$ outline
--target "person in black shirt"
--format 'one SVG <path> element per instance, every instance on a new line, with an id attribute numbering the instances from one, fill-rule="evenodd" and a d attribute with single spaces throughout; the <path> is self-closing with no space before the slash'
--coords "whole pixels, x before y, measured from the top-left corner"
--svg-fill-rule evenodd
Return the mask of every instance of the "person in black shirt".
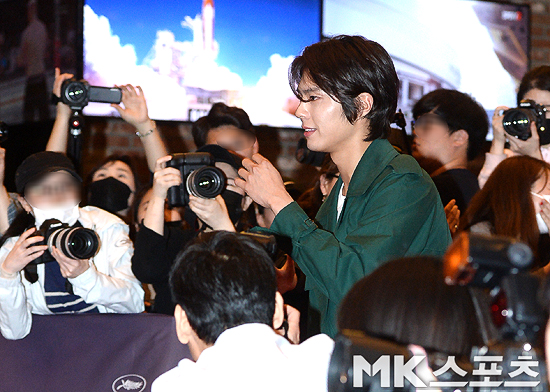
<path id="1" fill-rule="evenodd" d="M 189 241 L 197 236 L 198 231 L 194 229 L 182 229 L 180 225 L 175 225 L 171 222 L 165 222 L 165 202 L 168 188 L 181 184 L 182 179 L 179 170 L 164 166 L 173 157 L 167 156 L 157 160 L 154 176 L 152 194 L 148 199 L 145 213 L 136 237 L 134 254 L 132 260 L 132 270 L 138 279 L 143 283 L 153 284 L 156 294 L 152 312 L 173 315 L 175 306 L 172 302 L 168 280 L 170 270 L 176 257 Z M 190 195 L 189 207 L 186 216 L 189 221 L 199 220 L 200 230 L 215 230 L 236 231 L 235 226 L 239 221 L 244 210 L 248 208 L 251 203 L 251 199 L 244 196 L 244 192 L 233 184 L 240 166 L 241 158 L 217 145 L 208 145 L 198 150 L 211 153 L 214 158 L 216 166 L 223 170 L 227 178 L 227 187 L 222 194 L 212 199 L 202 199 Z"/>
<path id="2" fill-rule="evenodd" d="M 439 89 L 426 94 L 413 107 L 414 129 L 413 155 L 421 162 L 430 162 L 423 166 L 430 174 L 440 194 L 443 203 L 446 207 L 453 199 L 460 211 L 464 212 L 473 196 L 480 189 L 475 175 L 467 169 L 468 161 L 475 159 L 480 152 L 488 131 L 488 120 L 485 110 L 470 96 L 455 90 Z"/>

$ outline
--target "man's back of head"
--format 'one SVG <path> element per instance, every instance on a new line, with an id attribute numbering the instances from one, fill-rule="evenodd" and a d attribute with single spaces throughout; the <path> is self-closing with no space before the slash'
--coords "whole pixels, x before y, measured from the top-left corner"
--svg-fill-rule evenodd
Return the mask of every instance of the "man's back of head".
<path id="1" fill-rule="evenodd" d="M 204 233 L 182 253 L 178 257 L 171 272 L 170 284 L 174 301 L 185 313 L 190 326 L 201 341 L 208 345 L 213 344 L 221 333 L 233 327 L 249 323 L 258 323 L 272 326 L 275 311 L 276 291 L 276 282 L 275 269 L 271 259 L 260 243 L 245 235 L 222 231 L 216 232 Z"/>

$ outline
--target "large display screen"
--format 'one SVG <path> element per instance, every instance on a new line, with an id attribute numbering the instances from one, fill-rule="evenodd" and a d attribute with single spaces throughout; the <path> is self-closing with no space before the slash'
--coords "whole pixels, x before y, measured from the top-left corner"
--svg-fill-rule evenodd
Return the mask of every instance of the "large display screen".
<path id="1" fill-rule="evenodd" d="M 444 0 L 323 0 L 323 15 L 322 30 L 324 36 L 343 34 L 359 34 L 382 44 L 392 57 L 401 82 L 401 91 L 399 106 L 410 120 L 411 107 L 423 95 L 437 88 L 452 88 L 471 94 L 491 114 L 498 105 L 516 106 L 516 89 L 521 78 L 528 69 L 529 63 L 529 7 L 525 6 L 482 1 Z"/>
<path id="2" fill-rule="evenodd" d="M 146 96 L 151 117 L 160 120 L 194 120 L 207 113 L 212 104 L 219 101 L 244 108 L 255 125 L 263 124 L 280 127 L 299 127 L 300 122 L 293 114 L 297 104 L 288 84 L 288 68 L 292 60 L 306 46 L 320 39 L 320 0 L 165 0 L 161 2 L 141 0 L 87 0 L 84 9 L 84 76 L 92 85 L 109 86 L 131 83 L 142 87 Z M 90 115 L 114 115 L 112 108 L 103 104 L 90 104 L 83 113 Z"/>

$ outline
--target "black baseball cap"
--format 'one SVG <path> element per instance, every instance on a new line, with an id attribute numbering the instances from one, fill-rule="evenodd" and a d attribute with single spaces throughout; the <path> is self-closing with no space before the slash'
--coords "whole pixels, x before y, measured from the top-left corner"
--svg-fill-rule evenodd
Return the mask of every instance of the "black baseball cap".
<path id="1" fill-rule="evenodd" d="M 24 160 L 17 169 L 15 175 L 15 180 L 16 190 L 19 194 L 23 194 L 25 188 L 29 183 L 34 182 L 49 173 L 60 171 L 65 171 L 72 175 L 78 182 L 82 182 L 81 178 L 77 173 L 72 161 L 64 154 L 57 152 L 46 151 L 32 154 Z"/>

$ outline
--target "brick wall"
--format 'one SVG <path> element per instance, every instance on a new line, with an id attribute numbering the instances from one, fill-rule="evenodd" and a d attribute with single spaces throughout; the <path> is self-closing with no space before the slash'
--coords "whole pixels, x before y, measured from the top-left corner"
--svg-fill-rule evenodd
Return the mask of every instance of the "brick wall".
<path id="1" fill-rule="evenodd" d="M 96 119 L 90 118 L 88 122 L 88 129 L 84 138 L 83 157 L 84 173 L 88 172 L 98 162 L 106 156 L 116 153 L 125 153 L 136 157 L 138 161 L 144 162 L 144 156 L 140 141 L 130 126 L 118 119 Z M 295 147 L 302 133 L 294 130 L 260 127 L 258 131 L 261 153 L 277 165 L 286 179 L 294 179 L 300 189 L 304 189 L 310 186 L 315 177 L 315 171 L 296 162 L 294 158 Z M 529 1 L 517 0 L 517 4 L 530 4 L 532 12 L 531 25 L 531 66 L 534 67 L 545 64 L 550 64 L 550 0 Z M 190 131 L 190 123 L 159 122 L 158 127 L 168 147 L 169 153 L 194 151 L 194 145 Z M 144 163 L 140 167 L 141 176 L 146 179 L 148 174 Z"/>

